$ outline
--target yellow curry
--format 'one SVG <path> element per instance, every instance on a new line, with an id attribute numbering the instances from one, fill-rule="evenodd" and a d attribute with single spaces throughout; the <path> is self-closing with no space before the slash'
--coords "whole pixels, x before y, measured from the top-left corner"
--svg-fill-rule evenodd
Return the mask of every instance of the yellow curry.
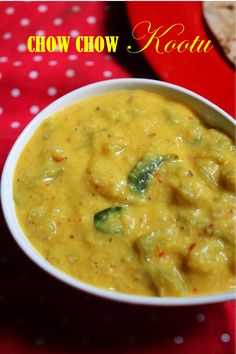
<path id="1" fill-rule="evenodd" d="M 14 198 L 18 218 L 23 230 L 31 242 L 47 261 L 72 276 L 95 286 L 119 292 L 155 296 L 184 296 L 214 293 L 231 290 L 235 287 L 235 255 L 234 220 L 235 204 L 234 147 L 232 139 L 222 132 L 208 127 L 192 110 L 184 105 L 157 94 L 138 90 L 134 91 L 119 91 L 81 101 L 54 114 L 42 123 L 26 146 L 17 164 L 14 181 Z"/>

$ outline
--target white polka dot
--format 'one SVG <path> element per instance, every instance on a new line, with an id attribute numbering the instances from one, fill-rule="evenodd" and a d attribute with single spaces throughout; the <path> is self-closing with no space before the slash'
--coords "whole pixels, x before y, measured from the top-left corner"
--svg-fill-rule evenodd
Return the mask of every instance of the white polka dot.
<path id="1" fill-rule="evenodd" d="M 77 60 L 78 56 L 74 54 L 72 54 L 68 56 L 68 59 L 72 61 Z"/>
<path id="2" fill-rule="evenodd" d="M 174 342 L 177 344 L 182 344 L 183 342 L 184 341 L 182 336 L 177 336 L 174 338 Z"/>
<path id="3" fill-rule="evenodd" d="M 75 29 L 70 31 L 70 36 L 73 38 L 75 38 L 80 35 L 80 32 L 77 30 Z"/>
<path id="4" fill-rule="evenodd" d="M 103 72 L 103 76 L 107 78 L 111 77 L 112 76 L 112 72 L 107 70 Z"/>
<path id="5" fill-rule="evenodd" d="M 38 36 L 44 36 L 45 35 L 45 31 L 43 30 L 38 30 L 34 33 Z"/>
<path id="6" fill-rule="evenodd" d="M 88 24 L 95 24 L 97 21 L 96 17 L 93 16 L 89 16 L 89 18 L 88 16 L 86 20 Z"/>
<path id="7" fill-rule="evenodd" d="M 13 66 L 16 67 L 18 67 L 22 65 L 22 62 L 20 61 L 15 61 L 14 63 L 13 61 Z"/>
<path id="8" fill-rule="evenodd" d="M 65 71 L 67 72 L 65 73 L 68 78 L 74 77 L 75 75 L 75 71 L 73 69 L 69 69 Z"/>
<path id="9" fill-rule="evenodd" d="M 2 107 L 0 107 L 0 115 L 3 114 L 4 111 Z"/>
<path id="10" fill-rule="evenodd" d="M 196 318 L 198 322 L 204 322 L 205 320 L 205 315 L 201 313 L 197 314 Z"/>
<path id="11" fill-rule="evenodd" d="M 43 4 L 42 4 L 38 6 L 38 12 L 43 13 L 47 12 L 48 8 L 47 5 Z"/>
<path id="12" fill-rule="evenodd" d="M 19 127 L 20 125 L 21 124 L 17 121 L 13 121 L 15 122 L 12 122 L 10 126 L 11 126 L 11 128 L 15 129 Z"/>
<path id="13" fill-rule="evenodd" d="M 85 61 L 85 65 L 88 66 L 93 66 L 94 64 L 94 62 L 92 61 Z"/>
<path id="14" fill-rule="evenodd" d="M 12 97 L 16 97 L 20 96 L 21 92 L 20 93 L 20 89 L 16 88 L 13 88 L 11 91 L 11 95 Z"/>
<path id="15" fill-rule="evenodd" d="M 17 46 L 17 50 L 20 52 L 25 52 L 27 48 L 26 45 L 27 44 L 22 43 Z"/>
<path id="16" fill-rule="evenodd" d="M 35 55 L 33 58 L 33 59 L 35 62 L 39 62 L 42 61 L 42 56 L 40 55 Z"/>
<path id="17" fill-rule="evenodd" d="M 7 32 L 3 34 L 2 37 L 4 40 L 9 40 L 12 36 L 13 35 L 9 32 Z"/>
<path id="18" fill-rule="evenodd" d="M 49 87 L 47 91 L 48 95 L 51 96 L 55 96 L 57 93 L 57 89 L 54 87 Z"/>
<path id="19" fill-rule="evenodd" d="M 29 110 L 31 114 L 35 114 L 39 112 L 39 107 L 35 105 L 31 106 Z"/>
<path id="20" fill-rule="evenodd" d="M 36 79 L 38 76 L 39 75 L 37 71 L 33 70 L 34 71 L 30 71 L 28 75 L 30 79 Z"/>
<path id="21" fill-rule="evenodd" d="M 37 339 L 36 337 L 35 343 L 37 346 L 41 346 L 45 344 L 45 339 L 42 337 L 38 337 Z"/>
<path id="22" fill-rule="evenodd" d="M 0 81 L 2 79 L 3 75 L 0 71 Z"/>
<path id="23" fill-rule="evenodd" d="M 55 60 L 52 60 L 48 62 L 48 65 L 51 66 L 55 66 L 59 63 Z"/>
<path id="24" fill-rule="evenodd" d="M 20 25 L 23 26 L 28 26 L 30 24 L 30 20 L 28 18 L 24 18 L 20 20 Z"/>
<path id="25" fill-rule="evenodd" d="M 73 5 L 71 8 L 72 12 L 79 12 L 81 9 L 82 8 L 78 5 Z"/>
<path id="26" fill-rule="evenodd" d="M 227 333 L 223 333 L 225 334 L 222 334 L 220 338 L 222 342 L 226 343 L 230 342 L 231 338 L 229 334 Z"/>
<path id="27" fill-rule="evenodd" d="M 53 21 L 54 25 L 58 26 L 62 25 L 63 21 L 63 19 L 61 18 L 55 18 Z"/>
<path id="28" fill-rule="evenodd" d="M 8 58 L 4 56 L 2 57 L 0 57 L 0 63 L 6 63 L 8 60 Z"/>
<path id="29" fill-rule="evenodd" d="M 5 12 L 7 15 L 11 15 L 15 13 L 15 8 L 11 7 L 7 7 L 9 8 L 6 8 Z"/>

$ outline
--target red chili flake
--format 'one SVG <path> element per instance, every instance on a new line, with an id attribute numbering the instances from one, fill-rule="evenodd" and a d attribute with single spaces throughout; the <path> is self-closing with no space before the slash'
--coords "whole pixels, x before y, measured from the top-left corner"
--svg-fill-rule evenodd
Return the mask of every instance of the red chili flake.
<path id="1" fill-rule="evenodd" d="M 56 225 L 59 226 L 61 226 L 61 222 L 60 221 L 56 221 Z"/>
<path id="2" fill-rule="evenodd" d="M 158 246 L 156 249 L 156 253 L 157 257 L 163 257 L 164 255 L 164 251 L 160 250 Z"/>
<path id="3" fill-rule="evenodd" d="M 95 189 L 98 190 L 102 187 L 101 186 L 97 184 L 95 184 Z"/>
<path id="4" fill-rule="evenodd" d="M 212 223 L 207 226 L 211 227 L 215 227 L 216 226 Z"/>
<path id="5" fill-rule="evenodd" d="M 190 244 L 189 247 L 189 251 L 190 251 L 196 246 L 196 242 L 195 244 L 194 242 Z"/>
<path id="6" fill-rule="evenodd" d="M 55 162 L 60 162 L 66 159 L 65 158 L 64 156 L 54 156 L 53 159 Z"/>
<path id="7" fill-rule="evenodd" d="M 198 290 L 198 289 L 194 287 L 192 290 L 192 292 L 197 292 Z"/>

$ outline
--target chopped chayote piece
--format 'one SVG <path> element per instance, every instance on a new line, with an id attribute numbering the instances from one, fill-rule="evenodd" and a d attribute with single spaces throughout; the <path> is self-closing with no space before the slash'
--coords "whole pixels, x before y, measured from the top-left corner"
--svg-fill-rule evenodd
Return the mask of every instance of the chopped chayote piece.
<path id="1" fill-rule="evenodd" d="M 94 225 L 96 229 L 104 233 L 111 234 L 122 234 L 123 232 L 123 226 L 121 218 L 122 209 L 123 208 L 119 206 L 115 206 L 103 210 L 99 212 L 94 215 Z"/>
<path id="2" fill-rule="evenodd" d="M 167 155 L 162 155 L 143 158 L 144 159 L 140 160 L 130 173 L 128 175 L 128 180 L 127 178 L 129 188 L 134 192 L 140 194 L 146 192 L 147 186 L 148 188 L 148 183 L 154 172 L 156 170 L 165 162 L 174 160 L 178 159 L 178 156 L 173 154 L 169 154 Z"/>

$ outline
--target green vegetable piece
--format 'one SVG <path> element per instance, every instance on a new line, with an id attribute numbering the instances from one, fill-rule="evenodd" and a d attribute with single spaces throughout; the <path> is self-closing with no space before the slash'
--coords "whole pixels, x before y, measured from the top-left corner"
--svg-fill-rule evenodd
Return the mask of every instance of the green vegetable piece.
<path id="1" fill-rule="evenodd" d="M 122 209 L 123 208 L 119 206 L 115 206 L 103 210 L 99 212 L 94 215 L 94 225 L 96 229 L 104 233 L 109 234 L 122 234 L 123 232 L 123 226 L 121 218 Z"/>
<path id="2" fill-rule="evenodd" d="M 186 284 L 181 274 L 177 268 L 173 265 L 167 262 L 161 263 L 155 262 L 154 264 L 147 264 L 147 270 L 154 287 L 160 296 L 183 296 L 186 291 Z"/>
<path id="3" fill-rule="evenodd" d="M 147 189 L 149 180 L 152 176 L 154 171 L 158 169 L 165 162 L 170 161 L 178 159 L 178 156 L 173 154 L 170 154 L 166 155 L 161 155 L 157 156 L 147 157 L 139 161 L 135 167 L 133 169 L 128 175 L 128 179 L 127 179 L 130 190 L 133 191 L 138 194 L 145 193 Z"/>

